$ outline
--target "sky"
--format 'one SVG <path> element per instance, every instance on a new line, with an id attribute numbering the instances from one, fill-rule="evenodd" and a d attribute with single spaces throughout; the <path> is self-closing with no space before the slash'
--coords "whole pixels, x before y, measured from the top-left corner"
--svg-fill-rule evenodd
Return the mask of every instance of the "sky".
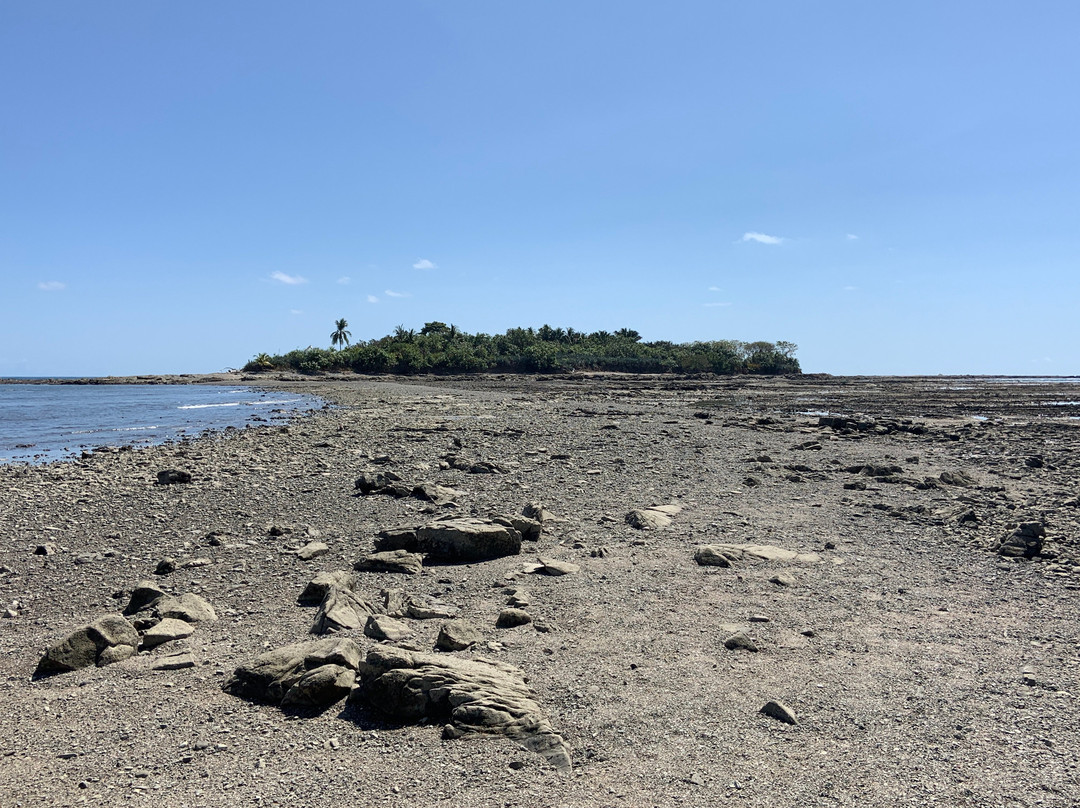
<path id="1" fill-rule="evenodd" d="M 336 318 L 347 318 L 354 342 L 439 320 L 473 333 L 547 324 L 584 331 L 636 328 L 646 340 L 787 340 L 798 344 L 803 371 L 839 374 L 1080 374 L 1080 102 L 1080 3 L 1063 2 L 770 2 L 593 0 L 387 2 L 242 0 L 220 3 L 50 1 L 0 4 L 0 324 L 0 377 L 210 372 L 241 366 L 254 355 L 329 343 Z"/>

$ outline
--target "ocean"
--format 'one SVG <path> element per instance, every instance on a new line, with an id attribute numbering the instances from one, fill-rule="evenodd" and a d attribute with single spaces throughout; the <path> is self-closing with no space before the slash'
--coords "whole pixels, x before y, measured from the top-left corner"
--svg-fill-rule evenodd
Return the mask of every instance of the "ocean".
<path id="1" fill-rule="evenodd" d="M 313 396 L 264 390 L 246 386 L 188 385 L 111 385 L 23 384 L 0 384 L 0 464 L 24 462 L 36 464 L 79 457 L 82 451 L 104 446 L 149 446 L 196 436 L 201 432 L 264 423 L 283 423 L 298 413 L 323 406 L 325 402 Z"/>

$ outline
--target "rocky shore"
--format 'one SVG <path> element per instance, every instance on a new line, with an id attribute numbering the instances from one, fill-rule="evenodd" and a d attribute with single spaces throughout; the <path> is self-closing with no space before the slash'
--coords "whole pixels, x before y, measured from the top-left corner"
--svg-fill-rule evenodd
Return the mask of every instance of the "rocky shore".
<path id="1" fill-rule="evenodd" d="M 336 405 L 282 427 L 261 426 L 144 450 L 113 447 L 65 464 L 0 467 L 0 677 L 0 805 L 84 805 L 672 806 L 677 805 L 1074 806 L 1080 803 L 1080 384 L 967 378 L 683 378 L 604 375 L 399 379 L 223 376 L 203 383 L 252 383 L 319 395 Z M 146 383 L 190 383 L 156 376 Z"/>

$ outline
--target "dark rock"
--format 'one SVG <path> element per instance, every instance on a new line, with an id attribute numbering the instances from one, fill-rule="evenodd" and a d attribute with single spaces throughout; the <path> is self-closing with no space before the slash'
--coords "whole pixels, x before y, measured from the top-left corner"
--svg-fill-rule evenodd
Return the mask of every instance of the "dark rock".
<path id="1" fill-rule="evenodd" d="M 761 713 L 769 717 L 787 724 L 797 725 L 798 721 L 793 711 L 781 701 L 768 701 L 760 710 Z"/>
<path id="2" fill-rule="evenodd" d="M 300 548 L 296 553 L 297 557 L 304 561 L 311 560 L 320 557 L 329 553 L 329 546 L 323 542 L 313 541 Z"/>
<path id="3" fill-rule="evenodd" d="M 375 550 L 383 552 L 388 551 L 403 550 L 414 553 L 419 552 L 420 548 L 416 529 L 404 528 L 383 530 L 379 533 L 375 543 Z"/>
<path id="4" fill-rule="evenodd" d="M 1031 558 L 1041 554 L 1043 550 L 1043 543 L 1046 533 L 1045 527 L 1042 522 L 1033 521 L 1020 523 L 1009 534 L 995 542 L 990 548 L 1002 556 Z"/>
<path id="5" fill-rule="evenodd" d="M 183 484 L 191 483 L 192 475 L 187 471 L 172 469 L 159 471 L 157 474 L 157 485 Z"/>
<path id="6" fill-rule="evenodd" d="M 330 571 L 317 574 L 305 587 L 298 598 L 298 603 L 302 605 L 316 605 L 322 602 L 331 587 L 350 590 L 356 589 L 357 576 L 350 572 L 344 571 Z"/>
<path id="7" fill-rule="evenodd" d="M 281 702 L 281 708 L 323 708 L 328 707 L 348 696 L 355 683 L 355 671 L 337 664 L 324 664 L 306 672 L 289 688 Z"/>
<path id="8" fill-rule="evenodd" d="M 386 615 L 372 615 L 367 618 L 364 628 L 364 634 L 373 639 L 397 642 L 411 637 L 413 632 L 407 624 Z"/>
<path id="9" fill-rule="evenodd" d="M 522 609 L 507 607 L 500 611 L 496 623 L 496 628 L 511 628 L 532 623 L 532 618 L 530 614 Z"/>
<path id="10" fill-rule="evenodd" d="M 378 614 L 380 610 L 372 604 L 349 589 L 336 587 L 331 585 L 319 606 L 311 630 L 312 634 L 322 634 L 335 631 L 360 629 L 371 615 Z"/>
<path id="11" fill-rule="evenodd" d="M 328 656 L 335 656 L 343 661 L 350 657 L 359 659 L 359 648 L 350 640 L 342 638 L 328 638 L 289 645 L 261 654 L 252 662 L 239 666 L 223 685 L 224 691 L 244 699 L 275 704 L 280 704 L 292 687 L 309 671 L 308 660 L 311 660 L 314 670 L 329 663 L 322 661 Z"/>
<path id="12" fill-rule="evenodd" d="M 745 650 L 751 652 L 758 652 L 759 648 L 750 638 L 745 632 L 739 631 L 729 636 L 723 643 L 724 647 L 730 650 Z"/>
<path id="13" fill-rule="evenodd" d="M 166 558 L 159 561 L 155 569 L 154 574 L 162 576 L 170 574 L 176 571 L 177 567 L 177 561 L 173 558 Z"/>
<path id="14" fill-rule="evenodd" d="M 515 528 L 489 521 L 473 518 L 461 518 L 432 522 L 418 529 L 417 534 L 420 547 L 434 559 L 457 562 L 481 561 L 520 553 L 522 536 Z"/>
<path id="15" fill-rule="evenodd" d="M 969 474 L 963 471 L 945 471 L 940 474 L 938 478 L 941 483 L 956 487 L 970 487 L 976 485 L 976 480 Z"/>

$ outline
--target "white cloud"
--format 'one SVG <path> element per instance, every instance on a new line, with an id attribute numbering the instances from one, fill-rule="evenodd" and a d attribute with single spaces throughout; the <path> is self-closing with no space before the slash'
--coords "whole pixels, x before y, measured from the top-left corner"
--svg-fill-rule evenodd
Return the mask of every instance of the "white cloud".
<path id="1" fill-rule="evenodd" d="M 711 302 L 703 304 L 706 307 L 727 307 L 733 304 L 729 302 Z"/>
<path id="2" fill-rule="evenodd" d="M 708 286 L 708 291 L 713 292 L 718 292 L 723 291 L 722 288 L 715 286 L 710 286 L 709 288 Z"/>
<path id="3" fill-rule="evenodd" d="M 307 279 L 301 276 L 294 276 L 278 271 L 276 271 L 271 274 L 271 279 L 286 285 L 297 285 L 307 283 Z"/>
<path id="4" fill-rule="evenodd" d="M 290 314 L 295 315 L 301 315 L 304 313 L 302 310 L 294 309 L 290 309 Z"/>
<path id="5" fill-rule="evenodd" d="M 844 292 L 845 291 L 853 291 L 857 290 L 858 287 L 850 285 L 847 286 L 843 287 Z"/>
<path id="6" fill-rule="evenodd" d="M 379 298 L 374 295 L 368 294 L 366 298 L 368 303 L 378 303 L 379 299 Z"/>
<path id="7" fill-rule="evenodd" d="M 337 279 L 337 284 L 346 285 L 352 282 L 350 276 L 343 276 Z"/>
<path id="8" fill-rule="evenodd" d="M 858 240 L 859 237 L 857 235 L 848 233 L 846 237 L 847 237 L 848 240 Z"/>
<path id="9" fill-rule="evenodd" d="M 745 232 L 740 240 L 743 242 L 756 242 L 764 244 L 773 245 L 779 244 L 784 241 L 784 238 L 765 234 L 758 232 Z"/>
<path id="10" fill-rule="evenodd" d="M 414 269 L 425 270 L 436 269 L 437 265 L 428 259 L 420 258 L 412 265 Z"/>
<path id="11" fill-rule="evenodd" d="M 40 290 L 50 292 L 66 290 L 66 284 L 59 281 L 47 281 L 38 283 L 38 287 Z"/>
<path id="12" fill-rule="evenodd" d="M 402 298 L 408 297 L 412 296 L 408 293 L 399 292 L 388 289 L 383 292 L 386 296 L 394 298 Z"/>

